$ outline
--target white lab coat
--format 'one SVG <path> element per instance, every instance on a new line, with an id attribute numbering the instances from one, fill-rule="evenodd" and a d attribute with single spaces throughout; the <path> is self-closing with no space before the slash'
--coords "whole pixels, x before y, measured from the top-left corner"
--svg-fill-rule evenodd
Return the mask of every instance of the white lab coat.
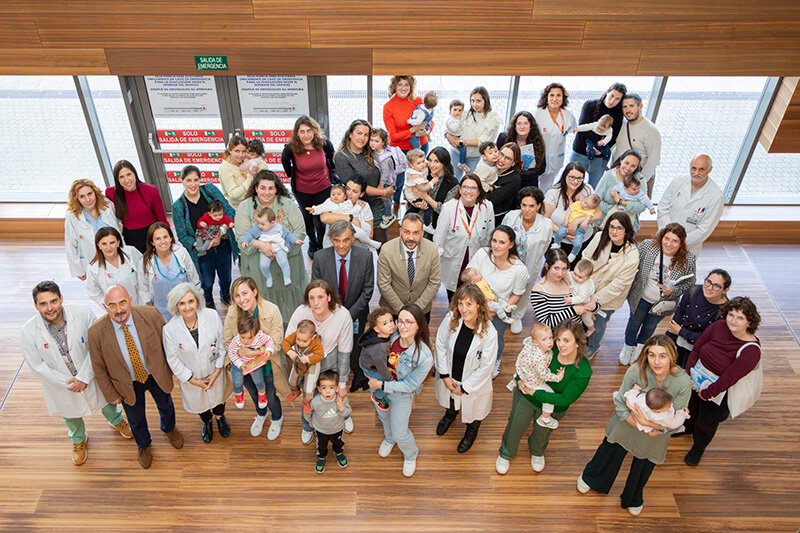
<path id="1" fill-rule="evenodd" d="M 103 308 L 104 302 L 104 296 L 107 289 L 113 285 L 120 285 L 125 287 L 131 296 L 131 305 L 142 305 L 146 303 L 139 296 L 138 273 L 137 268 L 140 263 L 142 255 L 134 246 L 123 246 L 122 250 L 127 254 L 128 258 L 124 263 L 120 263 L 119 268 L 115 268 L 107 263 L 102 268 L 98 262 L 88 265 L 86 284 L 87 296 Z"/>
<path id="2" fill-rule="evenodd" d="M 64 235 L 67 260 L 72 276 L 83 276 L 87 274 L 88 264 L 96 253 L 94 240 L 95 236 L 94 228 L 85 218 L 83 212 L 77 217 L 69 211 L 65 216 L 65 230 Z M 105 223 L 119 231 L 120 225 L 116 217 L 113 205 L 109 205 L 106 209 L 100 211 L 100 216 Z"/>
<path id="3" fill-rule="evenodd" d="M 534 118 L 545 143 L 547 169 L 539 178 L 539 188 L 545 192 L 552 186 L 555 178 L 565 163 L 564 159 L 567 136 L 562 135 L 561 128 L 553 120 L 547 108 L 535 110 Z M 578 125 L 575 116 L 567 109 L 562 109 L 564 132 L 570 132 Z"/>
<path id="4" fill-rule="evenodd" d="M 433 238 L 433 242 L 437 245 L 441 259 L 442 282 L 447 290 L 455 291 L 465 252 L 468 248 L 470 259 L 481 247 L 488 246 L 495 224 L 495 217 L 492 203 L 486 199 L 482 204 L 477 204 L 473 210 L 473 217 L 469 223 L 473 226 L 470 235 L 466 226 L 467 216 L 464 206 L 459 199 L 453 199 L 443 204 Z"/>
<path id="5" fill-rule="evenodd" d="M 491 375 L 497 356 L 497 332 L 490 322 L 483 337 L 474 336 L 466 357 L 462 374 L 463 380 L 454 382 L 462 387 L 469 394 L 454 395 L 446 387 L 442 379 L 437 376 L 441 374 L 451 374 L 454 349 L 459 330 L 464 320 L 460 320 L 455 331 L 451 332 L 449 328 L 451 313 L 447 313 L 438 330 L 435 347 L 435 365 L 437 373 L 435 392 L 437 400 L 442 407 L 449 408 L 452 397 L 456 409 L 461 411 L 462 421 L 466 423 L 484 419 L 491 411 L 493 392 Z"/>
<path id="6" fill-rule="evenodd" d="M 153 278 L 156 271 L 155 264 L 156 256 L 155 253 L 148 263 L 147 275 L 144 274 L 143 256 L 137 263 L 137 273 L 139 298 L 143 304 L 153 301 Z M 188 282 L 194 285 L 199 289 L 201 288 L 200 279 L 191 257 L 186 249 L 176 242 L 171 249 L 177 258 L 179 263 L 186 272 Z"/>
<path id="7" fill-rule="evenodd" d="M 552 221 L 538 212 L 532 226 L 526 231 L 522 222 L 521 210 L 514 210 L 507 213 L 503 219 L 502 223 L 509 226 L 515 231 L 517 248 L 529 274 L 529 278 L 525 292 L 517 304 L 517 308 L 513 313 L 514 318 L 521 319 L 530 305 L 529 295 L 531 288 L 540 275 L 544 255 L 548 248 L 553 236 Z"/>
<path id="8" fill-rule="evenodd" d="M 198 320 L 199 347 L 195 342 L 181 315 L 174 316 L 163 328 L 163 346 L 168 364 L 179 381 L 183 407 L 188 412 L 198 414 L 209 410 L 225 401 L 225 372 L 222 372 L 208 391 L 189 383 L 190 378 L 205 379 L 218 368 L 222 368 L 225 360 L 225 349 L 223 345 L 223 325 L 217 311 L 206 308 L 201 308 L 197 310 Z"/>
<path id="9" fill-rule="evenodd" d="M 107 404 L 96 382 L 88 349 L 88 329 L 97 318 L 88 306 L 65 304 L 62 307 L 67 324 L 67 336 L 70 356 L 78 372 L 74 378 L 88 385 L 82 393 L 71 392 L 67 388 L 67 382 L 73 378 L 59 351 L 58 346 L 48 330 L 45 321 L 39 313 L 23 325 L 21 333 L 21 346 L 24 358 L 29 367 L 40 379 L 49 415 L 59 415 L 66 418 L 78 418 L 91 415 Z"/>
<path id="10" fill-rule="evenodd" d="M 698 256 L 704 242 L 711 234 L 717 225 L 721 217 L 724 205 L 724 197 L 719 187 L 709 178 L 705 185 L 691 195 L 691 176 L 684 176 L 675 179 L 670 183 L 659 201 L 657 209 L 657 218 L 659 230 L 674 221 L 683 225 L 687 233 L 686 243 L 688 250 Z"/>

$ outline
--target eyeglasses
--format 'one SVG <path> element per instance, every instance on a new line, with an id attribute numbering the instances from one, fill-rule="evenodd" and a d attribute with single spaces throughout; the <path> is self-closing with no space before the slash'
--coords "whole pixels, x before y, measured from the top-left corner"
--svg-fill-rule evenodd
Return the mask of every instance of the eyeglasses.
<path id="1" fill-rule="evenodd" d="M 475 192 L 478 191 L 478 187 L 474 186 L 466 185 L 461 185 L 461 189 L 467 191 Z"/>
<path id="2" fill-rule="evenodd" d="M 410 327 L 416 324 L 417 323 L 413 320 L 403 320 L 397 319 L 396 322 L 397 326 L 400 327 L 398 326 Z"/>
<path id="3" fill-rule="evenodd" d="M 624 227 L 615 225 L 609 225 L 609 232 L 613 231 L 614 232 L 618 232 L 623 231 L 626 229 Z"/>
<path id="4" fill-rule="evenodd" d="M 130 304 L 131 303 L 127 300 L 122 300 L 117 303 L 113 303 L 107 304 L 105 306 L 109 311 L 114 312 L 119 308 L 119 309 L 123 309 L 127 308 Z"/>
<path id="5" fill-rule="evenodd" d="M 568 175 L 567 178 L 568 179 L 572 181 L 575 181 L 580 182 L 584 180 L 584 177 L 580 177 Z"/>
<path id="6" fill-rule="evenodd" d="M 704 286 L 711 288 L 718 291 L 723 289 L 723 286 L 719 284 L 711 282 L 709 279 L 705 279 L 707 280 L 704 280 Z"/>

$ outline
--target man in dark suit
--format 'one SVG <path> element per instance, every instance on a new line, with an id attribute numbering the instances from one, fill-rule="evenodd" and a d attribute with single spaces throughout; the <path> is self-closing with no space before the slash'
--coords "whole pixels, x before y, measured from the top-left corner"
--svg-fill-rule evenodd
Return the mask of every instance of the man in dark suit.
<path id="1" fill-rule="evenodd" d="M 177 449 L 183 447 L 183 438 L 180 431 L 175 427 L 175 409 L 170 393 L 173 387 L 173 374 L 167 362 L 162 343 L 162 329 L 165 323 L 159 311 L 151 306 L 132 306 L 130 296 L 124 287 L 115 284 L 107 289 L 104 304 L 107 314 L 98 319 L 88 330 L 88 344 L 96 381 L 108 403 L 122 404 L 138 447 L 138 460 L 141 468 L 149 468 L 152 458 L 150 449 L 151 439 L 145 414 L 145 391 L 149 391 L 157 406 L 160 415 L 162 431 L 166 433 L 172 446 Z"/>
<path id="2" fill-rule="evenodd" d="M 350 391 L 354 392 L 360 388 L 368 389 L 367 380 L 358 363 L 360 352 L 358 341 L 366 326 L 366 320 L 369 313 L 369 304 L 374 288 L 374 276 L 373 257 L 371 252 L 359 246 L 353 246 L 355 230 L 349 221 L 337 221 L 330 225 L 328 232 L 333 245 L 315 253 L 312 268 L 312 279 L 324 279 L 338 292 L 350 314 L 354 324 L 354 337 L 353 349 L 350 356 L 350 365 L 354 375 Z"/>

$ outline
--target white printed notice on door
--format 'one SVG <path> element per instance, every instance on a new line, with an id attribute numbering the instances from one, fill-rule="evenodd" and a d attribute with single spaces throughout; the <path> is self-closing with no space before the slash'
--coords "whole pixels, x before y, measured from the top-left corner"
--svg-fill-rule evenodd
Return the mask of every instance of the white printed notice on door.
<path id="1" fill-rule="evenodd" d="M 173 117 L 219 117 L 219 106 L 215 84 L 213 76 L 144 76 L 152 112 L 154 117 L 158 118 Z"/>
<path id="2" fill-rule="evenodd" d="M 308 85 L 306 76 L 237 76 L 240 105 L 243 117 L 296 117 L 302 115 L 309 115 Z"/>

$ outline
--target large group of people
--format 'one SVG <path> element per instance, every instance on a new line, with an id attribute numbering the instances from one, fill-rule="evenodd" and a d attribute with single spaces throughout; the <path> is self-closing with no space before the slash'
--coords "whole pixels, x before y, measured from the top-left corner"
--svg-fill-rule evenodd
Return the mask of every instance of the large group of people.
<path id="1" fill-rule="evenodd" d="M 22 329 L 22 347 L 26 361 L 41 380 L 50 414 L 63 416 L 73 443 L 72 462 L 82 464 L 88 456 L 82 418 L 100 409 L 114 430 L 136 442 L 142 468 L 152 463 L 151 440 L 145 415 L 145 390 L 157 404 L 162 430 L 176 449 L 183 445 L 170 392 L 177 377 L 184 410 L 200 415 L 202 441 L 212 441 L 214 418 L 220 437 L 231 435 L 224 408 L 229 395 L 241 409 L 246 388 L 256 413 L 249 433 L 259 437 L 269 415 L 268 440 L 279 438 L 284 422 L 281 404 L 302 396 L 301 441 L 317 440 L 316 472 L 324 471 L 329 441 L 339 466 L 347 466 L 341 433 L 355 430 L 347 394 L 368 389 L 385 432 L 377 453 L 387 458 L 396 444 L 403 455 L 403 475 L 414 475 L 419 449 L 408 426 L 414 399 L 434 367 L 436 400 L 445 411 L 435 431 L 442 436 L 459 415 L 466 428 L 456 451 L 468 452 L 492 406 L 507 334 L 519 334 L 529 308 L 535 324 L 514 366 L 512 407 L 494 468 L 505 475 L 528 426 L 532 470 L 542 472 L 550 434 L 591 383 L 593 359 L 599 352 L 609 318 L 628 301 L 630 309 L 619 363 L 630 367 L 613 399 L 614 408 L 602 443 L 578 479 L 577 490 L 608 493 L 627 452 L 635 456 L 621 502 L 634 516 L 642 510 L 643 488 L 655 465 L 663 462 L 671 435 L 690 433 L 694 442 L 684 462 L 697 466 L 719 423 L 748 409 L 744 388 L 760 370 L 759 315 L 749 298 L 727 298 L 732 278 L 718 267 L 696 285 L 696 256 L 720 219 L 724 197 L 710 178 L 711 157 L 702 153 L 691 158 L 689 175 L 674 178 L 658 205 L 658 235 L 637 243 L 636 236 L 660 158 L 661 139 L 655 126 L 641 115 L 641 98 L 618 83 L 583 105 L 578 121 L 568 109 L 569 93 L 559 82 L 544 87 L 536 111 L 518 111 L 505 130 L 485 88 L 473 88 L 467 104 L 450 101 L 445 147 L 428 148 L 436 97 L 418 97 L 414 76 L 394 76 L 383 112 L 384 132 L 361 118 L 352 122 L 336 150 L 312 117 L 300 116 L 281 155 L 290 188 L 264 162 L 261 142 L 232 136 L 220 167 L 220 187 L 200 183 L 200 170 L 187 165 L 180 176 L 184 190 L 172 205 L 172 230 L 157 188 L 142 182 L 129 161 L 114 166 L 114 185 L 103 194 L 90 180 L 77 180 L 71 188 L 65 226 L 66 253 L 71 274 L 86 282 L 87 295 L 107 312 L 99 319 L 86 305 L 64 304 L 59 286 L 46 280 L 32 289 L 37 314 Z M 429 329 L 432 306 L 442 284 L 450 304 L 436 332 Z M 396 238 L 386 239 L 404 198 L 409 198 Z M 422 150 L 422 167 L 405 183 L 404 171 L 420 160 L 411 151 Z M 577 129 L 572 155 L 565 161 L 565 134 Z M 217 313 L 213 286 L 218 282 L 225 319 Z M 668 319 L 666 335 L 653 335 L 660 322 Z M 682 425 L 670 422 L 688 408 L 689 416 Z M 378 309 L 369 309 L 376 286 L 380 296 Z M 230 279 L 238 257 L 242 277 Z M 408 192 L 422 174 L 428 182 Z M 308 271 L 301 243 L 313 263 Z"/>

